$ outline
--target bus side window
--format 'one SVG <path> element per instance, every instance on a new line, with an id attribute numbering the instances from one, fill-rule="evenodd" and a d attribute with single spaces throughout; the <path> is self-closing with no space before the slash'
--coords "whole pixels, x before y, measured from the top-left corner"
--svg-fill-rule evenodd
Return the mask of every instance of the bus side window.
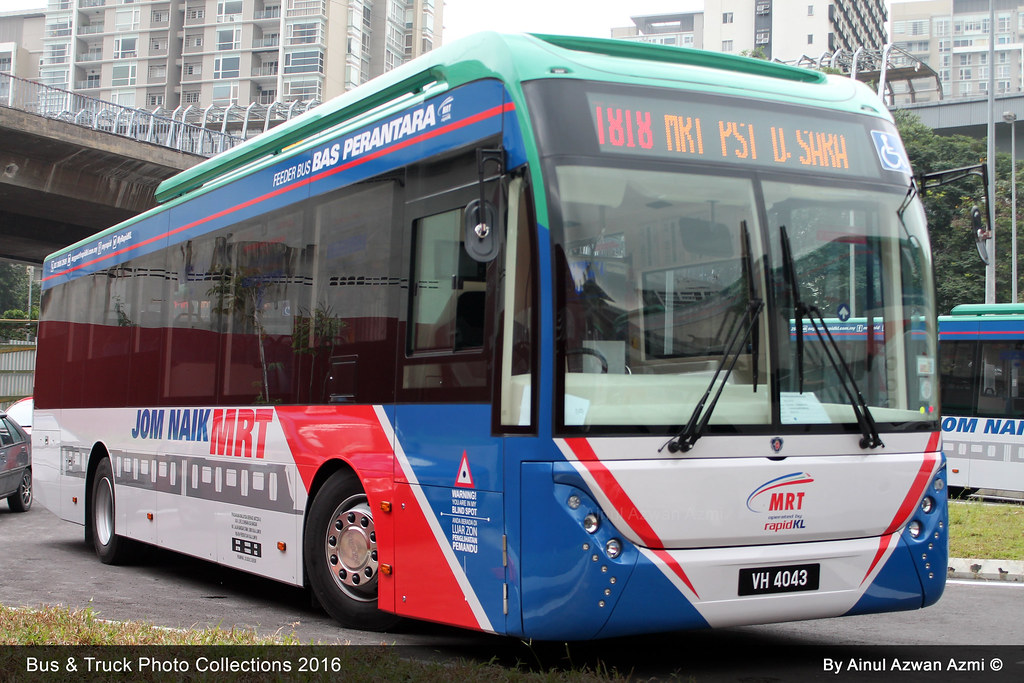
<path id="1" fill-rule="evenodd" d="M 983 342 L 981 349 L 981 366 L 979 376 L 978 415 L 986 417 L 1019 417 L 1024 390 L 1021 386 L 1021 371 L 1024 352 L 1019 343 L 1000 341 L 998 342 Z"/>
<path id="2" fill-rule="evenodd" d="M 942 382 L 941 404 L 944 414 L 974 415 L 974 366 L 977 343 L 973 341 L 943 341 L 940 347 L 940 362 Z"/>
<path id="3" fill-rule="evenodd" d="M 476 262 L 469 257 L 460 241 L 461 210 L 454 210 L 416 220 L 414 227 L 414 267 L 412 285 L 411 331 L 409 348 L 411 352 L 482 348 L 486 291 L 486 264 Z"/>
<path id="4" fill-rule="evenodd" d="M 401 390 L 411 390 L 424 400 L 487 401 L 490 376 L 485 352 L 488 330 L 488 264 L 478 262 L 469 257 L 461 240 L 463 203 L 455 203 L 460 207 L 423 216 L 412 221 L 411 271 L 405 357 L 402 371 Z"/>

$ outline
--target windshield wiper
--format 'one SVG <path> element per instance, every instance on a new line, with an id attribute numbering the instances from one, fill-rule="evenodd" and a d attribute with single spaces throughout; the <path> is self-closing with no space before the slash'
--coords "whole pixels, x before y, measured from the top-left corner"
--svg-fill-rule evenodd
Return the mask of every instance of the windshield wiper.
<path id="1" fill-rule="evenodd" d="M 791 296 L 793 301 L 797 352 L 798 384 L 799 393 L 803 393 L 804 377 L 804 355 L 803 318 L 807 311 L 799 295 L 793 258 L 786 228 L 783 224 L 780 228 L 784 275 L 791 290 Z"/>
<path id="2" fill-rule="evenodd" d="M 783 263 L 787 278 L 791 284 L 794 303 L 794 316 L 796 320 L 797 347 L 799 382 L 799 392 L 803 394 L 803 316 L 807 316 L 833 369 L 839 378 L 842 387 L 852 408 L 862 435 L 859 446 L 865 449 L 869 448 L 884 447 L 871 412 L 845 359 L 827 326 L 820 310 L 815 306 L 805 304 L 799 296 L 799 291 L 791 248 L 785 226 L 780 226 Z"/>
<path id="3" fill-rule="evenodd" d="M 703 396 L 697 404 L 686 425 L 679 433 L 660 448 L 659 453 L 667 446 L 670 453 L 685 452 L 691 450 L 696 442 L 702 435 L 707 425 L 735 365 L 755 330 L 759 316 L 764 307 L 763 300 L 754 296 L 755 290 L 749 235 L 746 221 L 740 221 L 746 254 L 743 260 L 744 271 L 747 279 L 749 299 L 745 314 L 736 318 L 732 323 L 722 357 Z M 757 376 L 757 339 L 756 334 L 752 343 L 754 392 L 756 392 Z M 724 375 L 716 393 L 707 410 L 703 410 L 724 368 Z M 744 329 L 743 322 L 747 322 Z"/>
<path id="4" fill-rule="evenodd" d="M 744 242 L 745 253 L 743 257 L 744 270 L 746 275 L 748 294 L 748 300 L 752 302 L 756 300 L 756 288 L 753 275 L 753 257 L 747 224 L 744 219 L 741 223 L 741 230 Z M 759 329 L 754 327 L 751 339 L 751 365 L 753 392 L 756 393 L 759 376 L 759 346 L 760 338 Z"/>
<path id="5" fill-rule="evenodd" d="M 729 338 L 718 366 L 705 392 L 692 413 L 686 426 L 674 437 L 660 448 L 659 453 L 667 446 L 670 453 L 685 452 L 691 450 L 696 442 L 702 435 L 707 425 L 735 365 L 749 339 L 764 305 L 762 299 L 754 299 L 749 302 L 744 316 L 739 316 L 732 325 Z M 725 371 L 716 393 L 707 410 L 703 410 L 723 370 Z M 744 330 L 743 321 L 748 321 Z"/>

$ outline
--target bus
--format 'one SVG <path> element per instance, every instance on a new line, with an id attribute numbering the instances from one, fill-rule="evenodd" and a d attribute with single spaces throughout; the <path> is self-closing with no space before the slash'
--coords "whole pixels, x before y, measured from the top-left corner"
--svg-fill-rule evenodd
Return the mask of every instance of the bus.
<path id="1" fill-rule="evenodd" d="M 1024 493 L 1024 353 L 1024 304 L 963 304 L 953 308 L 950 315 L 941 317 L 939 323 L 943 449 L 948 463 L 950 492 L 961 495 L 975 492 L 979 489 Z"/>
<path id="2" fill-rule="evenodd" d="M 139 543 L 158 546 L 308 589 L 329 614 L 346 626 L 384 630 L 406 617 L 524 638 L 567 640 L 921 608 L 943 593 L 948 549 L 945 474 L 934 385 L 937 326 L 927 226 L 903 147 L 885 106 L 864 86 L 851 79 L 722 54 L 590 38 L 485 33 L 447 45 L 160 184 L 157 207 L 46 258 L 33 433 L 40 500 L 63 519 L 80 523 L 102 562 L 118 563 Z M 872 341 L 837 355 L 823 316 L 872 320 Z M 798 318 L 818 341 L 789 333 Z"/>

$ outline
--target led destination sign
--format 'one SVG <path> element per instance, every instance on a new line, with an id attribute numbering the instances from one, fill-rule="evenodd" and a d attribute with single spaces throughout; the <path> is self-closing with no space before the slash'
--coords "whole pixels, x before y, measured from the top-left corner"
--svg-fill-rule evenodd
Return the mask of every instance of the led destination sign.
<path id="1" fill-rule="evenodd" d="M 706 101 L 667 100 L 641 97 L 628 97 L 590 93 L 587 97 L 600 152 L 682 159 L 715 161 L 781 169 L 820 172 L 852 176 L 879 176 L 879 170 L 902 170 L 902 165 L 887 164 L 883 155 L 892 155 L 900 160 L 906 158 L 897 136 L 889 131 L 876 131 L 879 135 L 869 136 L 862 124 L 813 116 L 798 112 L 758 110 Z"/>

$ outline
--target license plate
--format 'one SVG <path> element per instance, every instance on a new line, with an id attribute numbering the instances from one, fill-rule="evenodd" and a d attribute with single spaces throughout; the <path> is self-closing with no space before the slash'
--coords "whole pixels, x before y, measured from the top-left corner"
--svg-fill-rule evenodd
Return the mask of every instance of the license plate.
<path id="1" fill-rule="evenodd" d="M 805 591 L 813 591 L 819 588 L 820 564 L 797 565 L 751 568 L 744 568 L 739 570 L 739 576 L 738 595 L 742 596 Z"/>

